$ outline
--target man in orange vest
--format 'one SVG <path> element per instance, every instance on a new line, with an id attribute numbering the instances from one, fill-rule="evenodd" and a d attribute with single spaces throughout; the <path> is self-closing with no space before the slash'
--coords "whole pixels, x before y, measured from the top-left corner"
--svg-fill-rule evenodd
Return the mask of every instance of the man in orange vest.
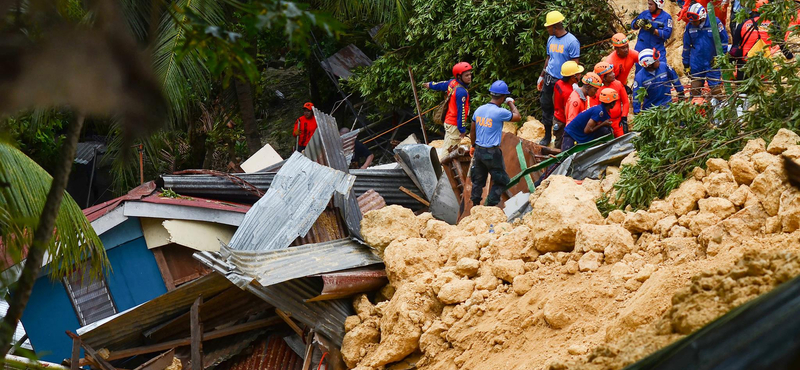
<path id="1" fill-rule="evenodd" d="M 621 82 L 625 87 L 629 96 L 632 93 L 627 84 L 630 72 L 638 63 L 638 51 L 629 49 L 629 41 L 626 35 L 622 33 L 618 33 L 613 36 L 611 40 L 614 50 L 611 54 L 606 57 L 605 61 L 612 65 L 614 74 L 617 80 Z"/>
<path id="2" fill-rule="evenodd" d="M 624 84 L 617 80 L 613 70 L 613 66 L 606 62 L 598 62 L 594 68 L 594 72 L 602 78 L 605 87 L 612 88 L 617 92 L 619 99 L 619 104 L 615 104 L 611 109 L 620 109 L 619 114 L 612 112 L 612 123 L 611 127 L 615 137 L 621 136 L 628 132 L 628 127 L 627 118 L 630 107 L 630 101 Z M 599 104 L 599 100 L 593 100 L 596 102 L 593 105 Z"/>
<path id="3" fill-rule="evenodd" d="M 472 66 L 466 62 L 460 62 L 455 65 L 452 70 L 454 78 L 448 81 L 436 82 L 426 82 L 423 87 L 438 91 L 446 91 L 449 97 L 448 102 L 448 106 L 444 122 L 445 134 L 443 147 L 447 154 L 453 146 L 457 146 L 462 138 L 466 136 L 466 129 L 469 125 L 468 123 L 469 109 L 469 93 L 467 89 L 473 78 L 472 71 Z"/>
<path id="4" fill-rule="evenodd" d="M 303 105 L 303 115 L 298 118 L 295 123 L 293 132 L 293 136 L 297 137 L 297 151 L 302 152 L 308 144 L 317 128 L 317 124 L 313 112 L 313 105 L 310 101 Z"/>

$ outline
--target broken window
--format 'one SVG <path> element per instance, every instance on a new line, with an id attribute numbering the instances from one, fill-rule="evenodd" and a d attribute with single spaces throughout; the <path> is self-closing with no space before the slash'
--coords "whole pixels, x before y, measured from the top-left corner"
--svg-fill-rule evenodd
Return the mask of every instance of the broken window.
<path id="1" fill-rule="evenodd" d="M 88 267 L 88 263 L 83 266 L 79 267 L 69 276 L 64 278 L 64 284 L 82 327 L 113 315 L 117 313 L 117 309 L 109 292 L 104 276 L 92 276 Z"/>

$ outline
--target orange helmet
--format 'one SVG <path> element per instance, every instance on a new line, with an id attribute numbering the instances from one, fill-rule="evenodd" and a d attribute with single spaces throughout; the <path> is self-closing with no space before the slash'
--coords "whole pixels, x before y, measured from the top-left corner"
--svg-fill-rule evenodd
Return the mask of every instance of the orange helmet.
<path id="1" fill-rule="evenodd" d="M 599 100 L 603 103 L 611 103 L 617 101 L 619 98 L 619 96 L 615 89 L 610 88 L 606 88 L 600 91 Z"/>
<path id="2" fill-rule="evenodd" d="M 597 63 L 594 67 L 594 73 L 599 74 L 597 75 L 602 76 L 608 73 L 613 71 L 613 65 L 604 61 Z"/>
<path id="3" fill-rule="evenodd" d="M 752 11 L 754 12 L 758 12 L 761 6 L 762 6 L 768 3 L 768 0 L 757 0 Z"/>
<path id="4" fill-rule="evenodd" d="M 621 47 L 625 46 L 629 44 L 629 41 L 626 35 L 622 33 L 616 33 L 616 34 L 612 36 L 611 41 L 613 46 L 616 47 Z"/>
<path id="5" fill-rule="evenodd" d="M 304 109 L 313 110 L 314 105 L 310 102 L 308 102 L 303 105 L 303 107 Z"/>
<path id="6" fill-rule="evenodd" d="M 588 72 L 583 76 L 582 81 L 585 84 L 598 88 L 603 87 L 604 85 L 600 76 L 593 72 Z"/>

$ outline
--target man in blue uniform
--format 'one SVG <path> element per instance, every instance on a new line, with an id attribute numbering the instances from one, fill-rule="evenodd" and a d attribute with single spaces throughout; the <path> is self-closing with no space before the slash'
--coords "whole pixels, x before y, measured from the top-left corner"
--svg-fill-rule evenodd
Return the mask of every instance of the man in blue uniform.
<path id="1" fill-rule="evenodd" d="M 510 92 L 506 83 L 501 80 L 493 82 L 489 90 L 492 99 L 490 103 L 483 105 L 476 110 L 473 116 L 470 134 L 472 145 L 470 153 L 473 157 L 471 172 L 472 187 L 471 198 L 473 205 L 480 205 L 484 186 L 487 180 L 487 174 L 491 175 L 492 185 L 487 197 L 485 206 L 496 206 L 500 201 L 500 197 L 510 180 L 505 170 L 503 155 L 500 147 L 503 126 L 505 121 L 517 122 L 521 120 L 521 116 L 516 107 L 512 98 L 508 97 Z M 508 105 L 510 111 L 501 107 L 504 102 Z"/>
<path id="2" fill-rule="evenodd" d="M 635 48 L 637 52 L 647 49 L 653 49 L 659 52 L 661 63 L 666 65 L 666 53 L 665 42 L 671 37 L 673 30 L 673 21 L 671 16 L 666 12 L 662 10 L 664 5 L 665 0 L 648 0 L 648 9 L 639 14 L 632 22 L 631 26 L 633 30 L 640 30 Z M 637 64 L 636 70 L 637 74 L 641 68 Z"/>
<path id="3" fill-rule="evenodd" d="M 579 114 L 566 126 L 562 143 L 561 150 L 565 151 L 573 147 L 575 143 L 579 144 L 589 142 L 593 140 L 612 133 L 611 127 L 613 119 L 621 118 L 621 112 L 617 109 L 616 117 L 611 116 L 615 106 L 619 100 L 619 95 L 615 89 L 611 88 L 605 88 L 598 93 L 600 104 L 592 107 Z"/>
<path id="4" fill-rule="evenodd" d="M 453 66 L 452 70 L 454 78 L 448 81 L 438 82 L 426 82 L 423 87 L 438 91 L 446 91 L 448 95 L 447 107 L 444 122 L 445 133 L 443 147 L 446 153 L 457 146 L 462 138 L 465 137 L 468 117 L 470 109 L 469 104 L 470 99 L 468 89 L 469 85 L 472 81 L 473 77 L 472 66 L 466 62 L 460 62 Z"/>
<path id="5" fill-rule="evenodd" d="M 548 146 L 552 138 L 552 132 L 554 113 L 554 103 L 553 98 L 555 83 L 562 78 L 561 69 L 563 64 L 570 60 L 577 62 L 580 56 L 580 44 L 576 37 L 565 30 L 563 23 L 564 17 L 559 11 L 552 11 L 547 14 L 545 23 L 549 36 L 547 43 L 546 50 L 545 68 L 541 73 L 537 83 L 537 89 L 541 91 L 540 102 L 543 114 L 541 121 L 545 128 L 545 136 L 539 145 Z"/>
<path id="6" fill-rule="evenodd" d="M 690 6 L 686 16 L 689 20 L 686 26 L 683 38 L 683 51 L 682 55 L 684 71 L 691 78 L 691 87 L 690 94 L 692 98 L 700 97 L 703 85 L 707 82 L 711 90 L 712 97 L 722 94 L 721 75 L 719 68 L 713 68 L 714 59 L 717 54 L 714 42 L 713 32 L 706 9 L 699 2 Z M 717 17 L 717 24 L 723 49 L 727 53 L 728 35 L 723 24 Z"/>
<path id="7" fill-rule="evenodd" d="M 635 114 L 655 106 L 664 106 L 669 104 L 672 100 L 672 88 L 674 87 L 681 99 L 685 99 L 684 89 L 675 71 L 665 63 L 661 62 L 658 56 L 658 52 L 651 49 L 645 49 L 639 53 L 639 65 L 643 68 L 636 73 L 633 86 L 633 109 Z M 640 102 L 639 97 L 644 94 L 643 102 Z"/>

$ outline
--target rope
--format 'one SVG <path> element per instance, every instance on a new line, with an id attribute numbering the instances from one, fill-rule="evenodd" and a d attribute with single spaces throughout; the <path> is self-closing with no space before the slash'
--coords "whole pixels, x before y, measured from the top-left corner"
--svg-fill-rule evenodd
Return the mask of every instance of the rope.
<path id="1" fill-rule="evenodd" d="M 365 144 L 370 142 L 392 131 L 393 131 L 402 126 L 417 119 L 421 115 L 416 115 L 410 119 L 391 128 L 364 141 L 362 142 Z M 437 105 L 421 113 L 423 115 L 434 110 L 440 106 L 438 105 Z"/>

